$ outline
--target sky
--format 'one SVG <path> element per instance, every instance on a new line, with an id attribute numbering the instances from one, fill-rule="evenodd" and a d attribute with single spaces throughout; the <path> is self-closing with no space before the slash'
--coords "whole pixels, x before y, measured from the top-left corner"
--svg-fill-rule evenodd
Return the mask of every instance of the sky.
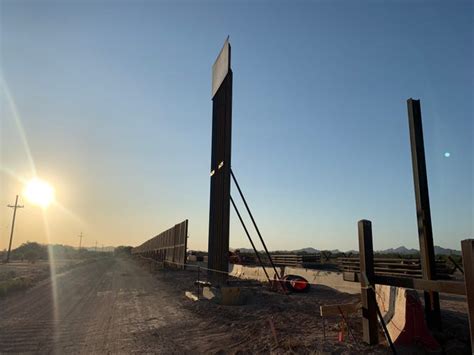
<path id="1" fill-rule="evenodd" d="M 435 244 L 460 250 L 460 240 L 473 237 L 474 206 L 473 201 L 474 4 L 470 1 L 236 1 L 54 1 L 0 0 L 0 204 L 0 249 L 7 248 L 13 210 L 7 207 L 19 193 L 23 209 L 18 210 L 13 247 L 27 241 L 78 245 L 80 232 L 84 234 L 83 245 L 137 245 L 184 219 L 189 219 L 189 248 L 206 250 L 208 234 L 212 103 L 211 98 L 211 67 L 228 34 L 232 48 L 233 96 L 232 166 L 270 250 L 308 248 L 349 250 L 358 248 L 357 220 L 372 220 L 375 250 L 401 246 L 418 248 L 416 213 L 409 140 L 406 100 L 410 97 L 421 100 L 434 237 Z M 27 202 L 22 194 L 23 183 L 36 175 L 53 185 L 57 202 L 44 210 Z M 231 247 L 250 247 L 235 213 L 231 212 Z"/>

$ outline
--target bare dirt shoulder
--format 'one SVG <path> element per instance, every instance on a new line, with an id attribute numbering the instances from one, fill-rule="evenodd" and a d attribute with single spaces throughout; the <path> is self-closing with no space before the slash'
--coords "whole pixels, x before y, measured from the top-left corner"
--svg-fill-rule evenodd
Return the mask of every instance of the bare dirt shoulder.
<path id="1" fill-rule="evenodd" d="M 190 352 L 207 353 L 296 353 L 301 354 L 320 353 L 389 353 L 386 346 L 368 347 L 361 342 L 360 314 L 348 319 L 355 341 L 350 338 L 346 329 L 344 342 L 337 341 L 341 317 L 327 318 L 323 332 L 323 321 L 320 316 L 318 305 L 353 302 L 357 302 L 360 296 L 341 293 L 324 286 L 315 286 L 309 294 L 294 294 L 289 296 L 269 291 L 261 287 L 253 287 L 254 295 L 250 303 L 242 306 L 225 306 L 206 301 L 194 302 L 184 297 L 185 290 L 194 290 L 193 281 L 197 279 L 197 274 L 193 271 L 161 270 L 155 273 L 155 278 L 180 300 L 182 307 L 189 313 L 182 325 L 183 329 L 178 330 L 175 323 L 154 329 L 150 334 L 158 339 L 172 338 Z M 271 330 L 273 325 L 275 333 Z"/>
<path id="2" fill-rule="evenodd" d="M 17 292 L 23 291 L 50 277 L 51 274 L 50 261 L 39 260 L 33 263 L 25 261 L 15 261 L 8 263 L 4 263 L 0 264 L 0 298 L 6 297 Z M 62 273 L 73 268 L 86 263 L 92 262 L 94 260 L 68 259 L 54 260 L 54 269 L 56 273 Z"/>

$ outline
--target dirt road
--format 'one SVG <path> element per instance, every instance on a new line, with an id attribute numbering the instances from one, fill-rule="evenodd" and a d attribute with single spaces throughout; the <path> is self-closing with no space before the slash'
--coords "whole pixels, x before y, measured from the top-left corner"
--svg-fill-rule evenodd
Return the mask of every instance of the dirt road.
<path id="1" fill-rule="evenodd" d="M 186 318 L 173 295 L 169 294 L 149 273 L 132 262 L 126 260 L 109 258 L 86 265 L 57 276 L 55 280 L 57 288 L 56 298 L 53 294 L 52 282 L 48 279 L 22 294 L 17 294 L 0 301 L 0 352 L 10 352 L 101 353 L 124 353 L 148 351 L 165 352 L 180 350 L 171 341 L 161 342 L 153 342 L 153 348 L 148 348 L 144 343 L 141 335 L 164 324 L 175 324 Z"/>

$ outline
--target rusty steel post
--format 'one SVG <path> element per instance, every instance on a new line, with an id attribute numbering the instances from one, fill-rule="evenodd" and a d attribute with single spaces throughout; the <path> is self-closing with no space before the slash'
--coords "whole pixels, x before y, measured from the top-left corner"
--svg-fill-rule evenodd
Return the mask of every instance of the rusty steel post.
<path id="1" fill-rule="evenodd" d="M 360 260 L 361 288 L 362 315 L 363 335 L 363 341 L 371 345 L 378 344 L 377 311 L 377 307 L 374 288 L 375 287 L 374 280 L 375 273 L 374 270 L 374 259 L 373 252 L 372 231 L 371 222 L 367 220 L 360 220 L 358 223 L 359 249 Z"/>
<path id="2" fill-rule="evenodd" d="M 474 355 L 474 239 L 466 239 L 461 242 L 463 264 L 464 270 L 465 285 L 468 310 L 468 315 L 470 328 L 471 348 Z"/>
<path id="3" fill-rule="evenodd" d="M 412 163 L 417 216 L 420 251 L 420 255 L 423 278 L 429 280 L 436 280 L 436 267 L 433 238 L 428 186 L 423 134 L 420 100 L 407 99 L 407 102 L 411 149 Z M 432 291 L 424 291 L 425 309 L 425 314 L 428 326 L 432 329 L 441 328 L 441 322 L 439 293 Z"/>

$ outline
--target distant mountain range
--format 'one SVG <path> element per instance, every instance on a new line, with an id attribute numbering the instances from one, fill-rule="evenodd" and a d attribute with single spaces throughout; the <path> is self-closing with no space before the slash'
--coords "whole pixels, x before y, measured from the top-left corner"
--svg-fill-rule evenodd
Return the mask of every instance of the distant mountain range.
<path id="1" fill-rule="evenodd" d="M 390 253 L 404 255 L 408 255 L 415 254 L 419 253 L 419 250 L 415 249 L 409 249 L 403 246 L 394 249 L 392 248 L 380 251 L 377 252 L 381 253 L 385 253 L 389 254 Z M 439 246 L 435 246 L 434 249 L 436 255 L 461 255 L 461 251 L 447 248 L 444 248 Z"/>
<path id="2" fill-rule="evenodd" d="M 381 253 L 394 254 L 407 255 L 416 254 L 420 251 L 416 249 L 409 249 L 404 246 L 399 246 L 401 247 L 394 248 L 390 248 L 385 250 L 377 251 L 377 253 Z M 436 249 L 435 252 L 436 254 Z"/>
<path id="3" fill-rule="evenodd" d="M 409 249 L 404 246 L 399 247 L 376 251 L 376 253 L 385 254 L 391 254 L 410 255 L 419 253 L 419 250 L 415 249 Z M 445 248 L 439 246 L 435 246 L 435 255 L 461 255 L 461 251 Z M 275 252 L 300 253 L 316 254 L 321 252 L 321 251 L 312 247 L 301 248 L 303 249 L 291 250 L 279 250 Z M 238 248 L 241 253 L 253 253 L 253 249 L 245 248 Z M 334 254 L 342 252 L 337 249 L 333 250 L 328 250 Z M 344 252 L 347 253 L 358 253 L 358 251 L 352 250 Z"/>

